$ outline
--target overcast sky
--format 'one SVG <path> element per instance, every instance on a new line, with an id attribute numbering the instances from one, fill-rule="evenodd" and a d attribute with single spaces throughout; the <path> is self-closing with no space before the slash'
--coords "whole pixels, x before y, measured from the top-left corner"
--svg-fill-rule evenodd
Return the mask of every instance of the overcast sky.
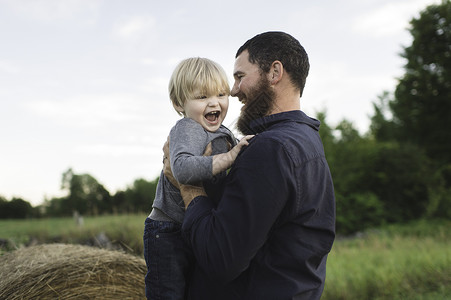
<path id="1" fill-rule="evenodd" d="M 207 57 L 220 63 L 225 69 L 231 82 L 235 51 L 248 39 L 261 32 L 276 30 L 285 31 L 298 38 L 309 54 L 311 69 L 300 107 L 312 117 L 319 111 L 327 111 L 327 123 L 332 127 L 343 119 L 351 120 L 362 134 L 368 130 L 372 104 L 383 91 L 393 91 L 405 63 L 398 53 L 412 41 L 408 31 L 409 21 L 428 5 L 441 2 L 432 0 L 383 0 L 251 1 L 235 0 L 223 1 L 83 0 L 0 0 L 0 194 L 8 199 L 20 197 L 36 205 L 45 199 L 63 195 L 60 186 L 62 173 L 71 167 L 76 174 L 90 173 L 113 194 L 118 190 L 124 190 L 138 178 L 153 180 L 158 176 L 162 165 L 162 147 L 170 129 L 179 117 L 170 105 L 167 90 L 168 80 L 176 64 L 184 58 L 195 56 Z M 236 98 L 230 98 L 229 112 L 224 124 L 232 130 L 240 108 Z"/>

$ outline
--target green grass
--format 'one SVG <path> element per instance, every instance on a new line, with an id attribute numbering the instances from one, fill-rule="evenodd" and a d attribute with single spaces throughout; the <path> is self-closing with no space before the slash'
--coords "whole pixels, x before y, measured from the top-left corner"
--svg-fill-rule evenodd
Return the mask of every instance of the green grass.
<path id="1" fill-rule="evenodd" d="M 441 220 L 437 221 L 418 221 L 404 225 L 393 225 L 366 232 L 361 237 L 341 239 L 337 239 L 328 259 L 327 277 L 322 300 L 358 299 L 393 300 L 401 299 L 424 300 L 448 299 L 451 294 L 451 234 L 449 230 L 451 221 Z M 85 217 L 83 227 L 78 227 L 72 218 L 39 219 L 35 220 L 0 220 L 0 238 L 8 239 L 18 246 L 28 244 L 31 240 L 41 243 L 55 242 L 78 243 L 94 238 L 101 232 L 105 233 L 112 242 L 122 245 L 128 251 L 136 255 L 142 256 L 142 239 L 145 215 L 120 215 L 116 216 Z"/>
<path id="2" fill-rule="evenodd" d="M 17 247 L 35 242 L 40 243 L 58 242 L 67 243 L 84 243 L 95 238 L 98 234 L 103 232 L 110 239 L 112 243 L 119 244 L 129 252 L 138 255 L 142 255 L 143 251 L 143 245 L 142 241 L 144 226 L 144 221 L 147 215 L 118 215 L 112 216 L 85 217 L 83 226 L 78 226 L 73 218 L 57 218 L 26 220 L 0 220 L 0 238 L 9 239 L 15 247 Z"/>
<path id="3" fill-rule="evenodd" d="M 433 222 L 420 221 L 411 224 L 400 226 L 390 226 L 377 231 L 372 231 L 360 238 L 336 241 L 328 259 L 327 277 L 323 299 L 360 299 L 414 299 L 418 300 L 441 299 L 448 299 L 451 294 L 451 241 L 448 229 L 451 224 L 449 221 Z"/>

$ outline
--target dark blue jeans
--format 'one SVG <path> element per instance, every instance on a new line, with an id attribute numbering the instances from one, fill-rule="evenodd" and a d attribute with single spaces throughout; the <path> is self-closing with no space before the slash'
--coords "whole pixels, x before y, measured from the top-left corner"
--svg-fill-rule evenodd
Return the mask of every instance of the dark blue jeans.
<path id="1" fill-rule="evenodd" d="M 149 218 L 145 219 L 144 238 L 144 256 L 147 266 L 147 273 L 145 277 L 146 293 L 147 299 L 157 300 L 158 299 L 185 299 L 186 291 L 188 286 L 187 281 L 190 277 L 194 262 L 194 258 L 189 248 L 183 240 L 181 234 L 181 225 L 176 223 L 163 221 L 156 221 Z"/>

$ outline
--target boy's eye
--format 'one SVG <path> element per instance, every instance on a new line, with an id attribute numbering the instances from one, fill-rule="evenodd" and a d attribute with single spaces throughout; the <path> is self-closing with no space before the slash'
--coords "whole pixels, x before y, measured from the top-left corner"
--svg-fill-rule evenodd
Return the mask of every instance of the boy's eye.
<path id="1" fill-rule="evenodd" d="M 225 95 L 225 93 L 220 93 L 219 92 L 218 97 L 224 97 Z"/>
<path id="2" fill-rule="evenodd" d="M 196 96 L 195 99 L 205 99 L 208 97 L 204 95 L 198 95 L 200 96 Z"/>

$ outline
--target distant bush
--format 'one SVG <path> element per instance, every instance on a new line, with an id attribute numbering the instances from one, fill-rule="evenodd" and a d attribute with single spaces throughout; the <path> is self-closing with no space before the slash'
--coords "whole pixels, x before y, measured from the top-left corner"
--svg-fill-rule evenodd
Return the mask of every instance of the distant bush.
<path id="1" fill-rule="evenodd" d="M 384 223 L 385 220 L 383 204 L 374 193 L 366 193 L 364 194 L 352 194 L 346 198 L 340 195 L 337 195 L 336 202 L 337 202 L 336 225 L 337 231 L 341 234 L 350 234 L 358 231 L 362 231 L 369 228 L 376 227 Z"/>
<path id="2" fill-rule="evenodd" d="M 4 198 L 0 197 L 0 219 L 10 218 L 14 219 L 18 219 L 30 217 L 33 215 L 33 208 L 30 203 L 22 199 L 18 198 L 14 198 L 10 201 L 8 201 Z"/>

